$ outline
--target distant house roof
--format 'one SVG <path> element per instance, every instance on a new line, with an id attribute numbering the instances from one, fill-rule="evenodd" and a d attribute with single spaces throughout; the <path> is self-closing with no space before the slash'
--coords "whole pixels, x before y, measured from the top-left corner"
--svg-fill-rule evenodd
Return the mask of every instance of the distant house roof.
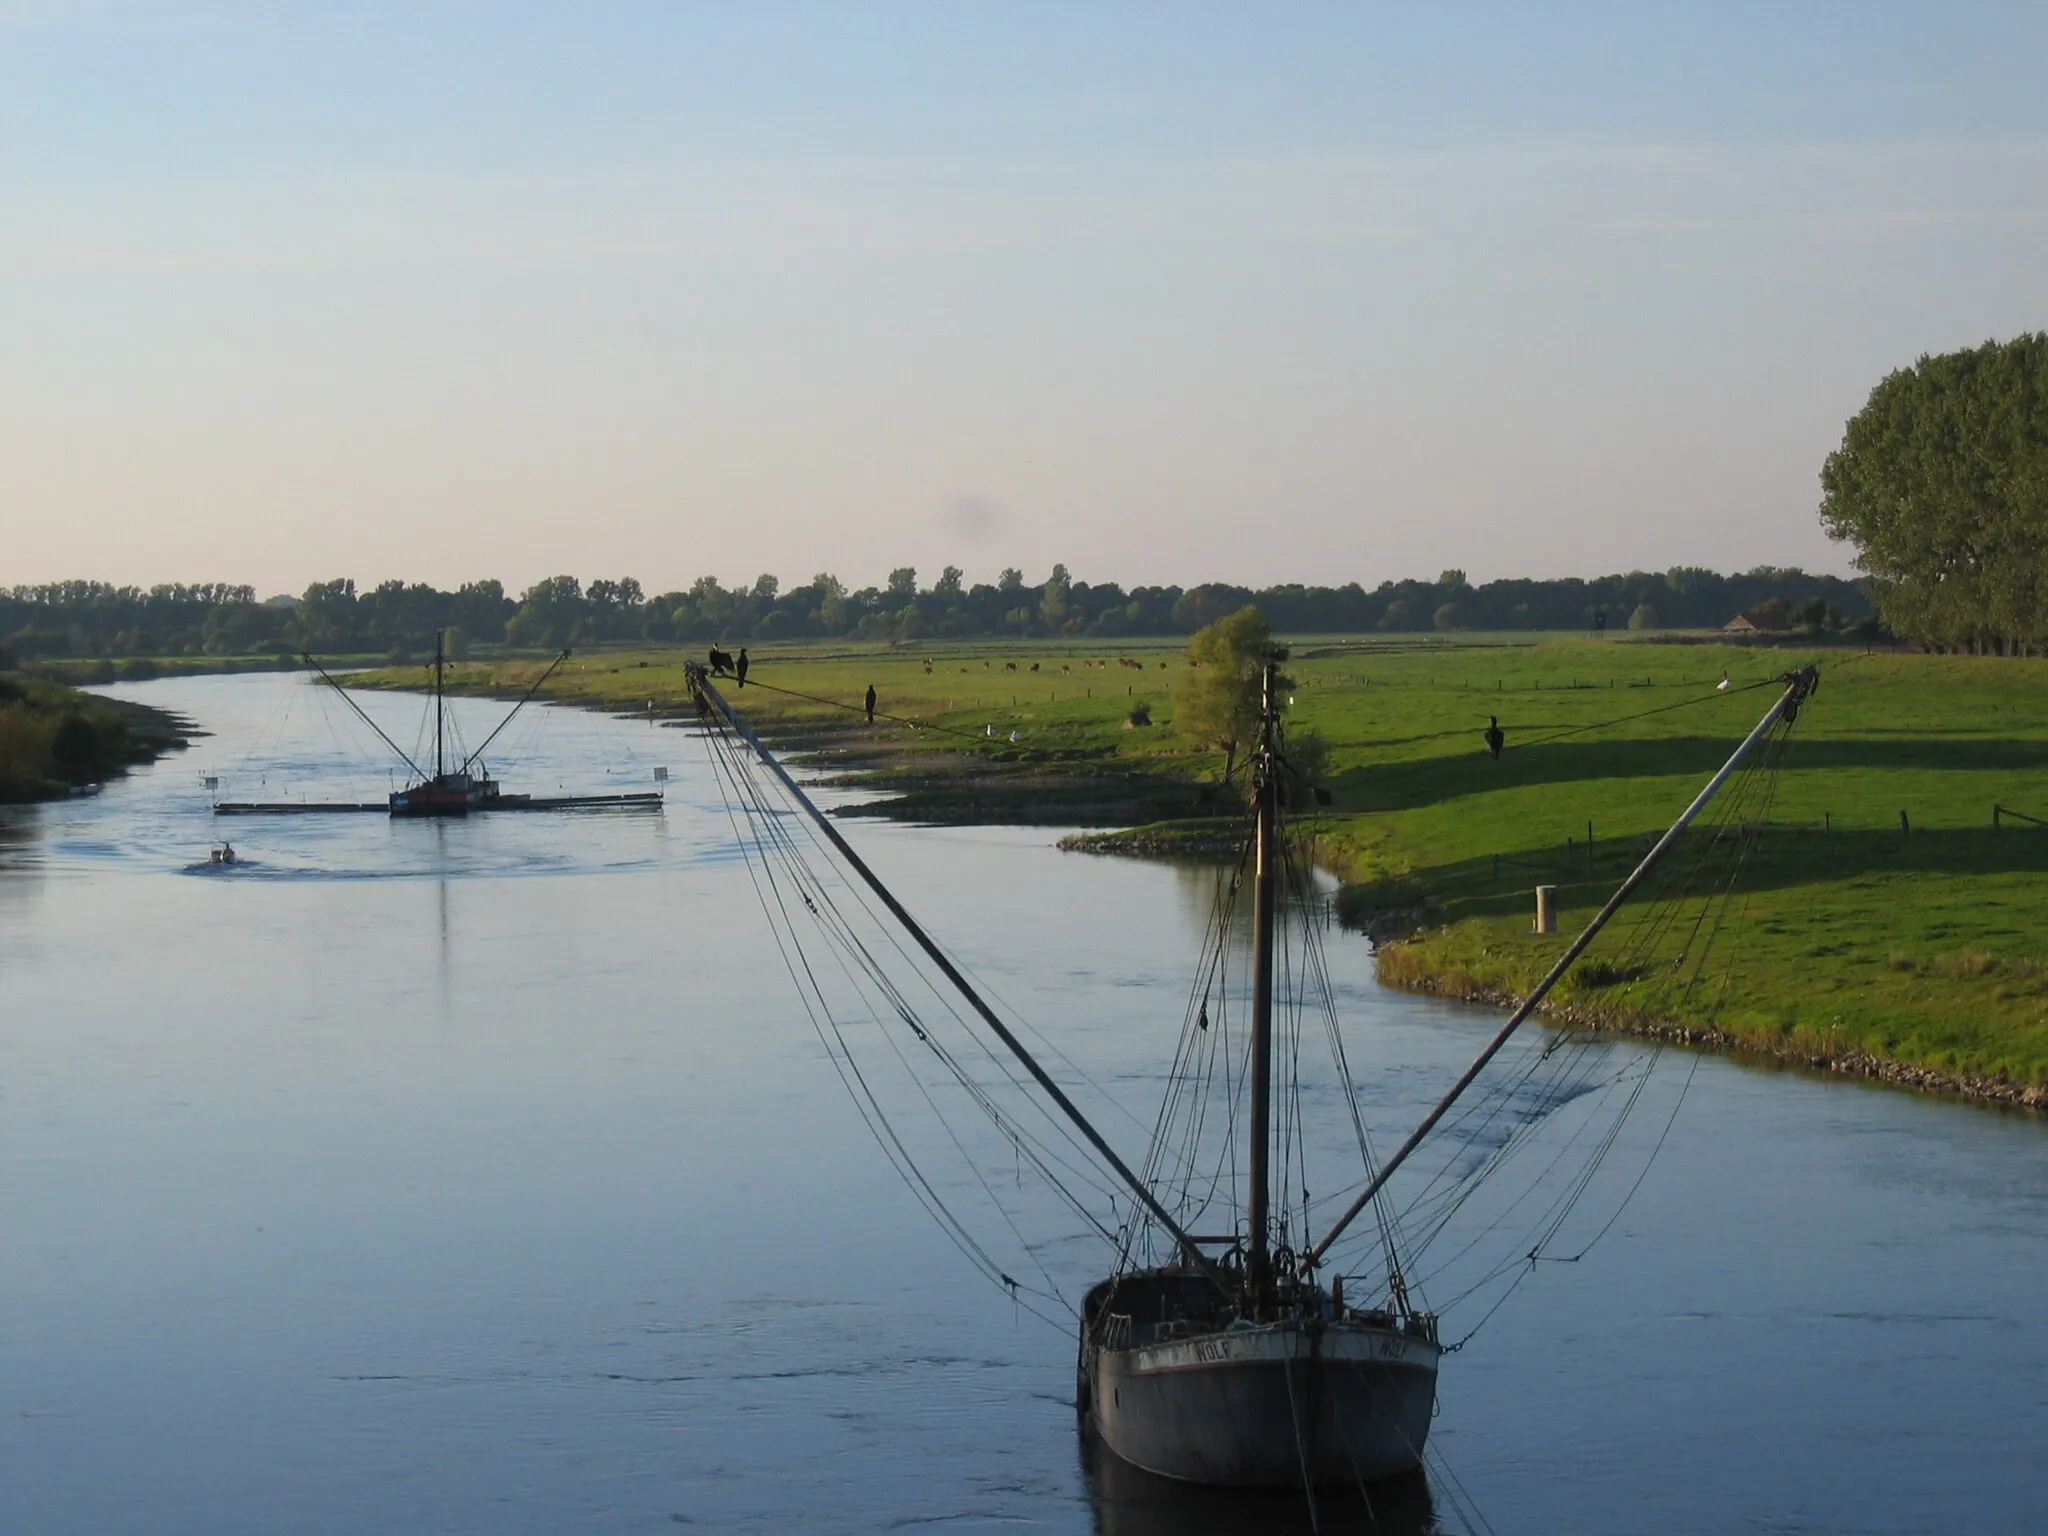
<path id="1" fill-rule="evenodd" d="M 1737 614 L 1722 626 L 1723 632 L 1742 633 L 1786 630 L 1789 626 L 1783 614 L 1766 610 L 1749 610 Z"/>

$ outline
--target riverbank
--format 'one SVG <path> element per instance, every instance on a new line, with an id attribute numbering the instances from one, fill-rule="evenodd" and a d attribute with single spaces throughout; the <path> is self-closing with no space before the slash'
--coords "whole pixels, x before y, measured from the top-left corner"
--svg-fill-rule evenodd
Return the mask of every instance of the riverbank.
<path id="1" fill-rule="evenodd" d="M 194 730 L 191 723 L 169 713 L 127 701 L 105 698 L 15 673 L 0 673 L 0 804 L 63 798 L 169 752 L 183 749 Z"/>
<path id="2" fill-rule="evenodd" d="M 1583 984 L 1567 997 L 1552 996 L 1538 1011 L 1545 1022 L 1592 1034 L 1614 1034 L 1728 1055 L 1758 1065 L 1850 1078 L 2009 1108 L 2048 1112 L 2048 1085 L 2004 1076 L 1977 1076 L 1937 1069 L 1858 1048 L 1843 1029 L 1791 1027 L 1737 1016 L 1717 1023 L 1687 1022 L 1636 1006 L 1592 1000 Z M 1516 1006 L 1525 994 L 1469 967 L 1453 955 L 1433 950 L 1426 939 L 1392 941 L 1376 947 L 1381 982 L 1414 993 L 1508 1008 Z M 2039 981 L 2040 968 L 2027 967 L 2027 980 Z"/>
<path id="3" fill-rule="evenodd" d="M 1143 648 L 1143 666 L 1121 667 L 1118 682 L 1095 653 L 1037 643 L 969 643 L 914 653 L 880 645 L 763 647 L 751 660 L 749 687 L 728 676 L 719 683 L 755 730 L 780 750 L 804 755 L 807 772 L 834 787 L 874 792 L 838 814 L 948 825 L 996 824 L 1125 827 L 1215 813 L 1217 755 L 1191 750 L 1171 732 L 1170 671 L 1181 651 L 1164 643 Z M 540 696 L 555 702 L 680 724 L 695 721 L 683 667 L 697 652 L 579 652 L 550 677 Z M 450 693 L 517 698 L 543 674 L 548 660 L 451 663 L 444 684 Z M 382 668 L 349 676 L 351 686 L 413 690 L 421 686 L 419 668 Z M 861 705 L 870 684 L 880 693 L 876 721 L 870 726 Z M 1141 703 L 1152 713 L 1152 725 L 1125 727 Z"/>
<path id="4" fill-rule="evenodd" d="M 80 687 L 200 676 L 309 670 L 301 652 L 287 651 L 239 655 L 217 654 L 105 657 L 42 657 L 22 662 L 19 671 L 25 676 L 70 687 Z M 331 671 L 404 666 L 388 652 L 360 653 L 322 653 L 319 663 Z M 513 654 L 501 647 L 479 648 L 496 662 L 550 655 L 537 649 Z"/>
<path id="5" fill-rule="evenodd" d="M 2007 1103 L 2048 1085 L 2048 831 L 2019 818 L 2048 818 L 2048 725 L 2031 701 L 2047 676 L 2037 662 L 1812 648 L 1531 640 L 1516 635 L 1433 645 L 1420 636 L 1298 641 L 1290 664 L 1289 729 L 1314 729 L 1329 743 L 1331 807 L 1314 819 L 1317 860 L 1345 881 L 1338 905 L 1348 924 L 1375 936 L 1390 983 L 1491 1002 L 1527 988 L 1567 941 L 1528 933 L 1531 886 L 1558 885 L 1564 935 L 1583 923 L 1767 704 L 1762 685 L 1794 663 L 1819 659 L 1823 686 L 1804 714 L 1745 880 L 1739 944 L 1712 998 L 1629 987 L 1625 1003 L 1587 988 L 1559 1001 L 1583 1020 L 1640 1033 L 1688 1031 L 1696 1043 Z M 1127 829 L 1075 843 L 1087 850 L 1200 858 L 1220 847 L 1219 755 L 1196 751 L 1174 734 L 1171 683 L 1182 662 L 1172 647 L 1018 642 L 889 649 L 760 647 L 745 691 L 725 685 L 757 729 L 837 782 L 864 784 L 887 796 L 857 810 L 923 821 L 1007 821 Z M 548 687 L 548 697 L 618 712 L 688 715 L 679 652 L 576 657 Z M 502 694 L 523 689 L 538 667 L 458 667 L 452 688 Z M 1482 749 L 1489 717 L 1502 722 L 1508 746 L 1497 762 Z M 881 698 L 874 729 L 856 709 L 867 685 Z M 416 688 L 417 669 L 376 680 Z"/>

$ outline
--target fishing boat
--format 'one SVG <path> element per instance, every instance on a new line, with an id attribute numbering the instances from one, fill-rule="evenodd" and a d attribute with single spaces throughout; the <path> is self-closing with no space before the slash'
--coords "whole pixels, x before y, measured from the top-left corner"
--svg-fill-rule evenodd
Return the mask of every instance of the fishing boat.
<path id="1" fill-rule="evenodd" d="M 1409 1307 L 1398 1271 L 1392 1275 L 1384 1304 L 1348 1306 L 1342 1290 L 1275 1250 L 1272 1216 L 1274 952 L 1279 895 L 1282 783 L 1275 659 L 1263 670 L 1259 743 L 1251 763 L 1254 808 L 1252 970 L 1246 1229 L 1231 1233 L 1220 1265 L 1187 1237 L 1175 1263 L 1114 1273 L 1088 1291 L 1081 1321 L 1078 1402 L 1110 1451 L 1141 1468 L 1171 1478 L 1203 1484 L 1273 1486 L 1381 1480 L 1418 1465 L 1433 1411 L 1440 1351 L 1435 1316 Z"/>
<path id="2" fill-rule="evenodd" d="M 1261 669 L 1258 743 L 1250 758 L 1251 831 L 1240 872 L 1251 884 L 1249 1023 L 1240 1067 L 1222 1076 L 1242 1086 L 1244 1180 L 1230 1230 L 1204 1234 L 1190 1224 L 1209 1205 L 1159 1170 L 1167 1108 L 1142 1172 L 1120 1154 L 952 958 L 884 884 L 698 667 L 689 682 L 706 726 L 745 748 L 915 945 L 1134 1204 L 1118 1231 L 1118 1263 L 1087 1290 L 1079 1310 L 1076 1404 L 1089 1430 L 1114 1457 L 1162 1477 L 1197 1485 L 1290 1488 L 1368 1484 L 1413 1471 L 1423 1460 L 1445 1353 L 1436 1314 L 1410 1299 L 1396 1222 L 1381 1210 L 1378 1268 L 1366 1276 L 1333 1273 L 1332 1250 L 1362 1214 L 1379 1207 L 1391 1178 L 1426 1141 L 1759 743 L 1793 720 L 1818 679 L 1812 667 L 1786 675 L 1769 710 L 1391 1156 L 1375 1158 L 1360 1123 L 1361 1188 L 1313 1242 L 1306 1193 L 1298 1210 L 1281 1196 L 1274 1156 L 1299 1129 L 1299 1099 L 1276 1084 L 1275 963 L 1285 884 L 1299 887 L 1303 863 L 1289 852 L 1289 809 L 1305 786 L 1290 779 L 1280 706 L 1282 649 Z M 891 1003 L 925 1044 L 933 1032 L 914 1017 L 900 991 Z M 799 880 L 804 905 L 816 913 L 824 897 Z M 1191 1028 L 1211 1031 L 1206 999 Z M 984 1082 L 963 1074 L 970 1092 L 985 1093 Z M 777 846 L 797 853 L 786 833 Z"/>
<path id="3" fill-rule="evenodd" d="M 433 755 L 431 771 L 405 751 L 360 706 L 346 687 L 309 653 L 302 658 L 411 773 L 411 781 L 379 802 L 215 801 L 213 811 L 221 815 L 376 812 L 407 818 L 465 817 L 477 812 L 659 807 L 664 799 L 660 790 L 592 795 L 541 796 L 506 792 L 488 770 L 483 754 L 572 653 L 565 647 L 541 673 L 477 748 L 459 757 L 451 755 L 446 690 L 446 630 L 437 630 L 432 672 Z"/>

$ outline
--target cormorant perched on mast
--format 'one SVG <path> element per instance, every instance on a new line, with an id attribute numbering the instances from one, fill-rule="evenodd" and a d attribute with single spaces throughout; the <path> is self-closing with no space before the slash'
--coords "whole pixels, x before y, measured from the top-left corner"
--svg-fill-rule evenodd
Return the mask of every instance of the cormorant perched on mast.
<path id="1" fill-rule="evenodd" d="M 1484 739 L 1491 756 L 1497 760 L 1501 755 L 1504 745 L 1505 738 L 1496 716 L 1489 716 L 1490 725 L 1484 734 Z"/>

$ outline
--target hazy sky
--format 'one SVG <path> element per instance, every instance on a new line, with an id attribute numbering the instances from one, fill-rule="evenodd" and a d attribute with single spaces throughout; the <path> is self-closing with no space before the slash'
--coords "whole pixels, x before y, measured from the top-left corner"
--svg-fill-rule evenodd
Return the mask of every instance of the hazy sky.
<path id="1" fill-rule="evenodd" d="M 1764 562 L 1847 568 L 1814 519 L 1819 464 L 1880 375 L 1922 354 L 2048 327 L 2048 5 L 1472 6 L 913 4 L 66 5 L 0 3 L 0 579 L 249 580 L 268 593 L 323 579 L 636 575 L 650 587 L 830 569 L 860 586 L 902 563 L 992 580 L 1002 565 L 1132 582 L 1379 580 L 1461 566 L 1474 578 Z"/>

